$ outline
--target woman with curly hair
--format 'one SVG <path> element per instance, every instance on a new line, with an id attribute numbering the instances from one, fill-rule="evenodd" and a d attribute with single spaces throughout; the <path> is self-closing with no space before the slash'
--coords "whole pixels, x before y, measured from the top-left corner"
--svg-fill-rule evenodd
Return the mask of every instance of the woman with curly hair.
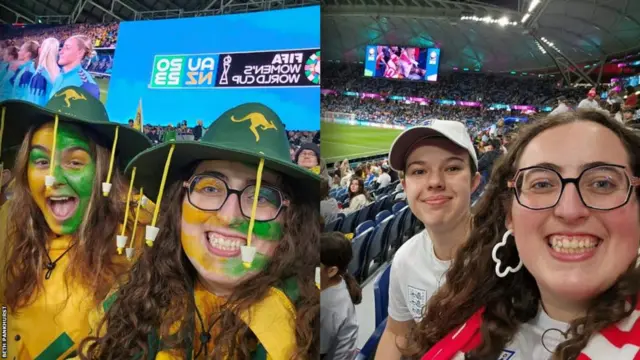
<path id="1" fill-rule="evenodd" d="M 89 332 L 88 314 L 102 302 L 119 277 L 128 271 L 130 263 L 116 252 L 119 235 L 131 234 L 132 227 L 121 226 L 128 214 L 128 185 L 122 173 L 125 164 L 141 151 L 150 146 L 150 141 L 142 134 L 110 121 L 102 103 L 77 87 L 67 87 L 53 97 L 45 108 L 19 101 L 7 101 L 0 103 L 1 120 L 7 125 L 0 132 L 2 143 L 0 165 L 13 163 L 11 197 L 0 210 L 0 302 L 3 306 L 6 346 L 3 350 L 8 358 L 21 360 L 42 359 L 66 359 Z M 16 157 L 3 162 L 7 156 Z"/>
<path id="2" fill-rule="evenodd" d="M 82 359 L 267 359 L 281 360 L 318 358 L 319 354 L 318 320 L 319 316 L 319 291 L 314 282 L 315 269 L 319 262 L 319 176 L 289 161 L 289 146 L 281 119 L 269 108 L 259 103 L 248 103 L 228 110 L 215 121 L 200 141 L 170 141 L 142 153 L 128 166 L 137 168 L 139 184 L 146 194 L 156 197 L 162 215 L 156 228 L 155 218 L 147 229 L 147 241 L 154 246 L 146 250 L 130 273 L 129 279 L 104 304 L 105 313 L 94 334 L 85 340 L 80 355 Z"/>
<path id="3" fill-rule="evenodd" d="M 406 355 L 425 360 L 466 359 L 543 359 L 566 360 L 610 359 L 623 360 L 639 359 L 640 331 L 638 295 L 640 288 L 640 272 L 636 267 L 640 236 L 639 196 L 636 188 L 640 183 L 640 138 L 617 122 L 596 111 L 581 111 L 552 116 L 522 131 L 508 153 L 494 168 L 491 179 L 475 212 L 474 226 L 469 239 L 458 252 L 446 277 L 446 283 L 431 299 L 423 312 L 424 317 L 410 337 Z"/>

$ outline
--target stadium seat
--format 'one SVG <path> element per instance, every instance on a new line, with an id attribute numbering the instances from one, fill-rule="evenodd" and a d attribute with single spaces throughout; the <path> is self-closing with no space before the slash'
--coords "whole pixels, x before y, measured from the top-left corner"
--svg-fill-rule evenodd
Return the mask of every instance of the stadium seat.
<path id="1" fill-rule="evenodd" d="M 369 229 L 375 228 L 376 224 L 374 221 L 368 220 L 356 226 L 355 235 L 357 236 Z"/>
<path id="2" fill-rule="evenodd" d="M 396 214 L 399 211 L 403 209 L 406 205 L 407 204 L 403 201 L 393 204 L 392 209 L 392 213 Z"/>
<path id="3" fill-rule="evenodd" d="M 406 206 L 394 214 L 394 219 L 390 227 L 387 244 L 387 251 L 385 255 L 386 260 L 391 259 L 395 253 L 400 247 L 404 241 L 404 226 L 406 217 L 411 213 L 410 209 Z"/>
<path id="4" fill-rule="evenodd" d="M 377 327 L 387 318 L 388 312 L 388 308 L 389 288 L 391 265 L 389 264 L 376 280 L 374 284 L 374 294 L 375 316 L 375 326 Z"/>
<path id="5" fill-rule="evenodd" d="M 358 214 L 358 212 L 352 212 L 347 215 L 342 223 L 341 228 L 341 232 L 346 234 L 355 232 L 354 231 L 354 229 L 356 225 L 355 221 L 356 221 Z"/>
<path id="6" fill-rule="evenodd" d="M 382 205 L 381 206 L 380 210 L 386 210 L 390 211 L 392 210 L 393 202 L 394 197 L 390 195 L 386 195 L 388 196 L 383 197 L 384 200 Z"/>
<path id="7" fill-rule="evenodd" d="M 356 220 L 356 224 L 359 224 L 367 220 L 373 220 L 373 215 L 371 215 L 371 213 L 372 207 L 376 204 L 374 203 L 373 203 L 366 206 L 358 211 L 358 216 Z"/>
<path id="8" fill-rule="evenodd" d="M 338 231 L 340 228 L 344 219 L 344 217 L 337 217 L 337 218 L 330 222 L 326 224 L 325 223 L 324 232 L 331 232 Z"/>
<path id="9" fill-rule="evenodd" d="M 403 242 L 410 238 L 416 233 L 415 230 L 417 219 L 413 213 L 409 211 L 409 214 L 406 216 L 405 221 L 403 227 L 403 235 L 404 239 Z"/>
<path id="10" fill-rule="evenodd" d="M 390 216 L 392 215 L 390 211 L 386 210 L 383 210 L 375 215 L 375 221 L 376 225 L 378 225 L 384 220 Z"/>
<path id="11" fill-rule="evenodd" d="M 374 202 L 372 207 L 370 216 L 373 217 L 374 217 L 381 211 L 383 204 L 387 197 L 386 196 L 378 199 Z"/>
<path id="12" fill-rule="evenodd" d="M 353 275 L 356 280 L 361 283 L 361 274 L 363 266 L 364 257 L 365 257 L 369 242 L 370 238 L 374 231 L 374 227 L 366 230 L 362 233 L 354 238 L 351 243 L 352 247 L 353 257 L 351 261 L 348 266 L 348 270 L 351 275 Z"/>
<path id="13" fill-rule="evenodd" d="M 367 341 L 354 360 L 373 360 L 375 357 L 375 353 L 377 349 L 381 337 L 385 329 L 387 320 L 386 317 L 376 328 L 374 332 Z"/>
<path id="14" fill-rule="evenodd" d="M 384 262 L 384 256 L 386 252 L 388 233 L 392 222 L 395 217 L 387 211 L 389 215 L 380 222 L 376 227 L 366 251 L 366 253 L 360 274 L 364 281 L 369 275 L 374 273 Z"/>

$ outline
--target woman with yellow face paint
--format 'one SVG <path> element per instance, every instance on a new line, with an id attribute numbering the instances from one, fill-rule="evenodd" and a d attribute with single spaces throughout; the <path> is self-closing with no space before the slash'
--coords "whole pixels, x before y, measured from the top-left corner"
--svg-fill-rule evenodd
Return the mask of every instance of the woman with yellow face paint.
<path id="1" fill-rule="evenodd" d="M 103 105 L 95 98 L 79 87 L 67 87 L 54 95 L 45 107 L 18 101 L 1 102 L 0 149 L 18 148 L 12 171 L 14 177 L 11 199 L 4 204 L 1 212 L 0 245 L 3 250 L 0 260 L 1 270 L 0 299 L 7 311 L 7 354 L 10 359 L 24 360 L 39 359 L 51 360 L 64 359 L 75 353 L 80 342 L 90 332 L 88 314 L 103 301 L 119 276 L 126 273 L 130 265 L 124 256 L 117 256 L 116 235 L 121 233 L 125 215 L 123 200 L 128 185 L 118 167 L 149 146 L 149 140 L 142 134 L 109 121 Z"/>
<path id="2" fill-rule="evenodd" d="M 215 121 L 200 141 L 176 141 L 157 146 L 140 154 L 127 167 L 137 169 L 136 183 L 151 196 L 158 196 L 157 204 L 162 214 L 159 222 L 147 227 L 147 241 L 152 247 L 146 250 L 132 270 L 128 281 L 105 302 L 106 315 L 97 326 L 95 334 L 83 343 L 80 354 L 83 359 L 128 359 L 138 355 L 143 359 L 314 359 L 319 357 L 318 319 L 319 313 L 319 291 L 314 282 L 315 269 L 319 261 L 319 176 L 291 162 L 288 151 L 289 147 L 283 124 L 272 110 L 262 104 L 250 103 L 228 110 Z"/>

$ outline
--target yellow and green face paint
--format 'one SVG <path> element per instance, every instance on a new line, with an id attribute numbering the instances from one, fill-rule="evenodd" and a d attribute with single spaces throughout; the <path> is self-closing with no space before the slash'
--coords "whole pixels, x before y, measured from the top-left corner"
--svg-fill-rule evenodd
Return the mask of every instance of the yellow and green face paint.
<path id="1" fill-rule="evenodd" d="M 39 208 L 42 212 L 47 223 L 53 233 L 60 235 L 72 234 L 79 228 L 91 197 L 96 170 L 96 164 L 91 152 L 90 140 L 84 135 L 78 127 L 70 124 L 60 123 L 58 127 L 56 140 L 57 146 L 53 172 L 55 183 L 50 189 L 45 186 L 45 177 L 49 175 L 54 132 L 52 123 L 40 127 L 34 134 L 30 144 L 27 173 L 29 188 L 33 198 Z"/>
<path id="2" fill-rule="evenodd" d="M 204 211 L 194 208 L 185 197 L 182 207 L 182 226 L 181 243 L 185 253 L 202 277 L 209 280 L 227 283 L 239 281 L 246 275 L 262 271 L 268 264 L 270 258 L 282 237 L 282 224 L 280 218 L 267 222 L 256 222 L 253 229 L 252 244 L 258 250 L 250 269 L 244 267 L 239 253 L 235 256 L 220 256 L 213 254 L 210 250 L 206 232 L 217 229 L 223 229 L 246 239 L 248 234 L 249 220 L 243 217 L 234 219 L 222 219 L 216 211 Z"/>

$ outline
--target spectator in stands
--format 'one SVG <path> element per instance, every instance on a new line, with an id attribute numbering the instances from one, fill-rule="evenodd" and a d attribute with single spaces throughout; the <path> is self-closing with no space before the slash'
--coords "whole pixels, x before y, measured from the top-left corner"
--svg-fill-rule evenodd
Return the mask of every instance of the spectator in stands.
<path id="1" fill-rule="evenodd" d="M 62 69 L 61 73 L 53 84 L 51 94 L 54 94 L 63 88 L 70 86 L 76 86 L 81 87 L 94 97 L 100 99 L 100 90 L 92 75 L 82 68 L 81 64 L 83 59 L 90 56 L 93 52 L 93 46 L 90 38 L 85 35 L 73 35 L 64 41 L 62 48 L 59 53 L 58 63 Z"/>
<path id="2" fill-rule="evenodd" d="M 415 235 L 401 246 L 395 255 L 391 266 L 389 296 L 389 317 L 376 354 L 376 360 L 397 360 L 401 358 L 401 350 L 406 344 L 406 336 L 422 316 L 422 309 L 441 285 L 456 250 L 465 243 L 470 228 L 471 216 L 470 210 L 471 196 L 480 183 L 480 176 L 477 172 L 477 158 L 466 128 L 462 123 L 454 121 L 434 120 L 404 131 L 393 142 L 389 156 L 392 169 L 405 172 L 402 182 L 411 212 L 425 225 L 425 230 Z"/>
<path id="3" fill-rule="evenodd" d="M 362 301 L 362 291 L 356 280 L 348 271 L 348 266 L 353 257 L 353 253 L 350 241 L 345 238 L 344 234 L 337 232 L 321 234 L 320 241 L 320 280 L 321 296 L 320 303 L 321 307 L 320 314 L 320 360 L 353 360 L 357 354 L 356 344 L 359 326 L 357 320 L 355 306 Z"/>
<path id="4" fill-rule="evenodd" d="M 340 182 L 341 180 L 339 172 L 339 170 L 334 170 L 333 177 L 332 176 L 333 181 L 331 186 L 332 190 L 334 188 L 340 188 L 341 186 Z"/>
<path id="5" fill-rule="evenodd" d="M 349 185 L 348 194 L 349 192 L 349 204 L 348 208 L 342 210 L 342 212 L 347 214 L 352 212 L 357 211 L 363 208 L 371 202 L 371 199 L 365 187 L 363 178 L 354 175 L 351 179 Z"/>
<path id="6" fill-rule="evenodd" d="M 391 182 L 391 177 L 389 174 L 390 169 L 388 165 L 386 164 L 385 164 L 381 166 L 381 170 L 382 172 L 378 177 L 376 180 L 377 186 L 378 189 L 387 187 Z"/>
<path id="7" fill-rule="evenodd" d="M 632 108 L 636 108 L 637 106 L 637 97 L 636 92 L 633 86 L 627 86 L 626 89 L 627 94 L 625 102 L 625 106 Z"/>
<path id="8" fill-rule="evenodd" d="M 134 128 L 135 127 L 134 125 L 134 121 L 133 119 L 129 119 L 128 121 L 128 125 L 130 128 Z"/>
<path id="9" fill-rule="evenodd" d="M 502 155 L 502 151 L 500 141 L 497 139 L 490 139 L 486 146 L 483 154 L 478 161 L 478 170 L 482 176 L 484 181 L 488 182 L 494 164 L 498 158 Z"/>
<path id="10" fill-rule="evenodd" d="M 173 124 L 168 124 L 167 129 L 164 133 L 162 138 L 162 142 L 176 141 L 177 133 L 175 129 L 172 125 Z"/>
<path id="11" fill-rule="evenodd" d="M 626 124 L 634 121 L 634 118 L 635 112 L 633 108 L 625 107 L 622 111 L 623 119 L 623 123 L 625 123 Z"/>
<path id="12" fill-rule="evenodd" d="M 4 56 L 4 60 L 7 64 L 6 70 L 3 76 L 0 80 L 0 101 L 8 100 L 12 94 L 15 78 L 16 72 L 22 63 L 18 58 L 18 48 L 14 46 L 10 46 L 5 49 Z"/>
<path id="13" fill-rule="evenodd" d="M 317 174 L 321 173 L 320 172 L 320 151 L 319 147 L 315 144 L 311 142 L 306 142 L 308 143 L 303 143 L 297 151 L 294 161 L 295 163 L 304 168 L 308 169 Z"/>
<path id="14" fill-rule="evenodd" d="M 570 107 L 568 105 L 568 101 L 566 97 L 565 96 L 561 96 L 557 98 L 558 102 L 558 106 L 548 115 L 554 115 L 566 112 L 571 111 Z"/>
<path id="15" fill-rule="evenodd" d="M 29 85 L 37 67 L 38 56 L 40 44 L 35 41 L 28 41 L 21 46 L 18 55 L 18 59 L 23 63 L 16 72 L 14 83 L 13 92 L 10 98 L 20 100 L 26 100 L 28 93 Z"/>
<path id="16" fill-rule="evenodd" d="M 597 111 L 562 114 L 547 118 L 521 134 L 513 148 L 495 171 L 494 186 L 489 187 L 475 213 L 473 228 L 468 241 L 459 251 L 446 277 L 447 286 L 442 288 L 432 297 L 424 317 L 411 337 L 409 349 L 405 355 L 425 359 L 502 358 L 512 356 L 534 359 L 632 359 L 638 355 L 640 270 L 636 265 L 640 236 L 639 195 L 629 177 L 640 175 L 639 154 L 640 140 L 636 135 Z"/>
<path id="17" fill-rule="evenodd" d="M 597 94 L 595 88 L 591 88 L 587 95 L 587 98 L 583 99 L 579 104 L 577 108 L 585 110 L 592 109 L 600 109 L 600 107 L 599 103 L 596 99 Z"/>
<path id="18" fill-rule="evenodd" d="M 151 126 L 149 132 L 146 133 L 146 134 L 153 144 L 157 144 L 161 142 L 160 139 L 159 135 L 158 135 L 156 127 Z"/>
<path id="19" fill-rule="evenodd" d="M 11 198 L 11 192 L 10 185 L 13 179 L 12 173 L 9 168 L 0 167 L 0 208 L 7 201 Z M 10 165 L 7 162 L 5 165 L 6 166 Z M 10 154 L 5 154 L 4 153 L 5 157 Z M 11 156 L 15 156 L 15 154 L 11 154 Z"/>
<path id="20" fill-rule="evenodd" d="M 320 215 L 324 220 L 325 223 L 329 223 L 336 219 L 337 215 L 340 211 L 337 200 L 334 198 L 329 196 L 329 185 L 327 180 L 323 178 L 320 183 L 320 196 L 321 200 L 320 205 Z"/>
<path id="21" fill-rule="evenodd" d="M 611 117 L 617 121 L 621 123 L 623 123 L 622 111 L 621 108 L 622 104 L 620 102 L 616 102 L 612 104 L 611 104 L 609 112 Z"/>
<path id="22" fill-rule="evenodd" d="M 203 134 L 203 121 L 199 119 L 198 121 L 197 119 L 197 124 L 193 129 L 193 133 L 194 139 L 195 141 L 199 141 Z"/>
<path id="23" fill-rule="evenodd" d="M 38 62 L 35 75 L 31 78 L 25 100 L 42 106 L 46 105 L 47 101 L 51 96 L 50 94 L 54 83 L 60 74 L 60 69 L 58 65 L 58 55 L 60 44 L 58 40 L 54 38 L 47 38 L 42 43 L 39 49 Z"/>

